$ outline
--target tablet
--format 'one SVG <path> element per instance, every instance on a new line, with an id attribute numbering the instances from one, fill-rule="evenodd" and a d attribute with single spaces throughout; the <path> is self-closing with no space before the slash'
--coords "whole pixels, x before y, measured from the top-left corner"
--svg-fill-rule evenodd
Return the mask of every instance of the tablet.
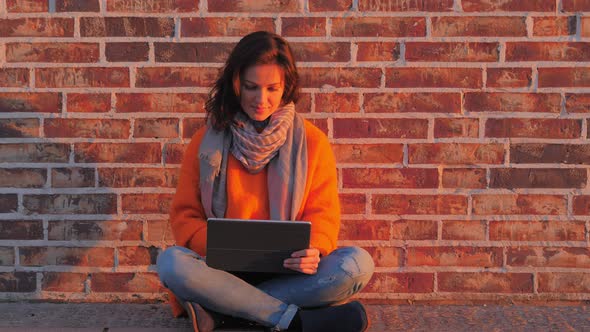
<path id="1" fill-rule="evenodd" d="M 283 267 L 283 261 L 296 251 L 309 248 L 311 223 L 307 221 L 248 220 L 241 219 L 209 218 L 207 222 L 207 247 L 206 264 L 210 267 L 231 272 L 242 272 L 299 273 Z"/>

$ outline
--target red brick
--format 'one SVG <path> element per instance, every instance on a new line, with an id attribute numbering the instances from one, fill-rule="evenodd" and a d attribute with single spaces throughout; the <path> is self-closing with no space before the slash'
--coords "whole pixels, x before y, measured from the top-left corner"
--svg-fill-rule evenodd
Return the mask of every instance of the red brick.
<path id="1" fill-rule="evenodd" d="M 364 247 L 371 255 L 376 267 L 399 267 L 403 265 L 403 260 L 404 255 L 403 248 L 393 247 Z"/>
<path id="2" fill-rule="evenodd" d="M 532 70 L 529 68 L 487 68 L 487 77 L 486 86 L 489 87 L 530 87 L 532 80 Z"/>
<path id="3" fill-rule="evenodd" d="M 0 266 L 14 266 L 15 264 L 15 255 L 14 251 L 15 251 L 13 247 L 0 247 Z"/>
<path id="4" fill-rule="evenodd" d="M 185 118 L 182 123 L 183 133 L 183 138 L 191 138 L 196 132 L 198 130 L 207 124 L 205 118 Z"/>
<path id="5" fill-rule="evenodd" d="M 505 118 L 501 119 L 490 119 L 486 120 L 485 137 L 492 137 L 543 138 L 562 139 L 570 139 L 581 138 L 582 121 L 577 119 L 528 119 Z"/>
<path id="6" fill-rule="evenodd" d="M 0 213 L 9 213 L 16 212 L 18 208 L 18 198 L 16 194 L 0 194 Z"/>
<path id="7" fill-rule="evenodd" d="M 393 93 L 365 93 L 363 107 L 366 113 L 457 113 L 461 112 L 461 95 L 458 93 L 410 93 L 397 92 Z"/>
<path id="8" fill-rule="evenodd" d="M 0 292 L 17 292 L 21 293 L 26 292 L 34 292 L 36 289 L 36 272 L 2 272 L 0 275 Z"/>
<path id="9" fill-rule="evenodd" d="M 352 0 L 316 0 L 309 3 L 310 11 L 314 12 L 329 11 L 348 11 L 352 9 Z"/>
<path id="10" fill-rule="evenodd" d="M 107 68 L 93 67 L 91 68 L 35 68 L 36 82 L 36 87 L 43 88 L 73 88 L 96 87 L 129 87 L 130 83 L 129 68 Z"/>
<path id="11" fill-rule="evenodd" d="M 424 18 L 418 17 L 348 17 L 346 18 L 332 18 L 332 36 L 337 37 L 424 37 L 426 34 L 426 23 Z"/>
<path id="12" fill-rule="evenodd" d="M 43 240 L 43 225 L 41 220 L 0 220 L 0 240 Z M 0 195 L 0 199 L 4 195 Z"/>
<path id="13" fill-rule="evenodd" d="M 61 163 L 67 162 L 69 158 L 70 150 L 69 144 L 49 143 L 19 143 L 15 144 L 0 144 L 0 162 L 18 162 Z"/>
<path id="14" fill-rule="evenodd" d="M 207 98 L 206 94 L 190 93 L 117 93 L 116 111 L 121 113 L 132 112 L 147 112 L 170 113 L 204 113 L 204 105 Z"/>
<path id="15" fill-rule="evenodd" d="M 409 144 L 408 148 L 409 164 L 502 164 L 504 161 L 504 149 L 503 145 L 490 143 L 483 144 L 473 143 L 426 143 L 422 144 Z"/>
<path id="16" fill-rule="evenodd" d="M 211 12 L 281 12 L 279 13 L 288 12 L 299 12 L 303 9 L 300 7 L 300 2 L 296 0 L 282 0 L 278 1 L 274 0 L 244 0 L 240 1 L 226 0 L 216 0 L 214 1 L 209 1 L 208 6 L 208 11 Z"/>
<path id="17" fill-rule="evenodd" d="M 577 195 L 573 197 L 573 211 L 575 215 L 590 215 L 590 195 Z"/>
<path id="18" fill-rule="evenodd" d="M 556 2 L 549 0 L 529 0 L 525 1 L 517 0 L 462 0 L 462 7 L 465 12 L 486 12 L 493 11 L 491 12 L 505 11 L 544 12 L 552 12 L 556 11 Z"/>
<path id="19" fill-rule="evenodd" d="M 481 272 L 471 273 L 473 272 L 440 272 L 438 275 L 438 290 L 444 292 L 459 292 L 482 293 L 533 293 L 533 275 L 529 273 L 503 273 Z"/>
<path id="20" fill-rule="evenodd" d="M 164 145 L 164 156 L 165 164 L 180 164 L 182 160 L 184 153 L 185 150 L 188 145 L 182 144 L 173 143 L 169 143 Z"/>
<path id="21" fill-rule="evenodd" d="M 118 12 L 143 13 L 156 13 L 179 12 L 196 12 L 198 9 L 198 0 L 174 0 L 170 1 L 152 0 L 145 0 L 141 1 L 131 0 L 107 0 L 107 11 Z"/>
<path id="22" fill-rule="evenodd" d="M 428 129 L 428 120 L 424 119 L 379 119 L 337 118 L 333 120 L 334 138 L 426 138 Z"/>
<path id="23" fill-rule="evenodd" d="M 93 168 L 80 168 L 75 167 L 71 168 L 55 168 L 51 170 L 52 177 L 52 181 L 51 186 L 54 188 L 63 188 L 86 187 L 94 187 L 95 179 L 95 172 Z"/>
<path id="24" fill-rule="evenodd" d="M 100 12 L 99 0 L 82 0 L 84 1 L 76 0 L 56 0 L 55 4 L 57 12 Z"/>
<path id="25" fill-rule="evenodd" d="M 326 135 L 328 135 L 328 124 L 327 119 L 316 119 L 312 118 L 310 119 L 306 119 L 309 121 L 315 126 L 319 129 Z"/>
<path id="26" fill-rule="evenodd" d="M 173 196 L 172 194 L 144 194 L 122 194 L 122 207 L 123 213 L 141 213 L 139 214 L 155 213 L 168 214 L 170 211 L 170 207 Z"/>
<path id="27" fill-rule="evenodd" d="M 364 164 L 369 163 L 403 163 L 403 144 L 381 144 L 332 144 L 332 150 L 333 150 L 338 163 L 360 163 Z"/>
<path id="28" fill-rule="evenodd" d="M 484 241 L 486 238 L 485 231 L 486 233 L 486 222 L 484 221 L 473 220 L 461 221 L 442 221 L 442 240 L 463 240 Z"/>
<path id="29" fill-rule="evenodd" d="M 496 168 L 491 170 L 490 181 L 490 188 L 585 188 L 587 180 L 587 173 L 585 169 L 543 169 L 535 168 L 531 169 L 517 168 Z"/>
<path id="30" fill-rule="evenodd" d="M 397 61 L 400 56 L 400 44 L 393 42 L 358 42 L 357 61 L 377 61 L 381 62 L 390 61 Z"/>
<path id="31" fill-rule="evenodd" d="M 436 118 L 434 125 L 434 138 L 460 138 L 464 137 L 477 138 L 479 135 L 479 120 L 470 118 Z"/>
<path id="32" fill-rule="evenodd" d="M 203 42 L 205 43 L 154 43 L 155 51 L 155 58 L 157 62 L 218 62 L 223 63 L 228 57 L 231 51 L 235 45 L 233 43 Z"/>
<path id="33" fill-rule="evenodd" d="M 156 187 L 169 188 L 175 188 L 178 182 L 178 174 L 179 172 L 177 168 L 98 168 L 99 186 L 103 187 L 118 188 Z"/>
<path id="34" fill-rule="evenodd" d="M 54 194 L 52 195 L 24 195 L 23 201 L 23 205 L 27 213 L 52 214 L 115 214 L 117 210 L 116 194 Z"/>
<path id="35" fill-rule="evenodd" d="M 62 104 L 62 94 L 60 93 L 43 92 L 39 93 L 17 93 L 5 92 L 0 94 L 0 112 L 8 112 L 12 113 L 17 112 L 53 113 L 57 113 L 61 112 Z"/>
<path id="36" fill-rule="evenodd" d="M 301 87 L 305 88 L 312 87 L 318 88 L 326 86 L 341 87 L 356 87 L 375 88 L 379 86 L 382 74 L 380 69 L 376 68 L 310 68 L 307 67 L 299 69 L 299 73 L 301 81 Z"/>
<path id="37" fill-rule="evenodd" d="M 9 13 L 22 13 L 45 12 L 49 12 L 49 5 L 48 1 L 30 0 L 6 0 L 6 8 Z"/>
<path id="38" fill-rule="evenodd" d="M 96 119 L 70 119 L 54 118 L 54 119 L 45 119 L 44 132 L 46 137 L 93 138 L 122 139 L 129 138 L 130 128 L 130 121 L 122 119 L 94 120 Z"/>
<path id="39" fill-rule="evenodd" d="M 0 119 L 0 138 L 19 138 L 40 137 L 39 133 L 40 127 L 39 119 Z"/>
<path id="40" fill-rule="evenodd" d="M 59 265 L 106 267 L 114 267 L 114 248 L 90 247 L 20 247 L 19 252 L 20 264 L 24 266 L 36 266 Z"/>
<path id="41" fill-rule="evenodd" d="M 403 273 L 388 273 L 378 272 L 373 274 L 373 277 L 364 290 L 364 292 L 371 293 L 429 293 L 433 292 L 434 286 L 434 273 L 405 272 Z"/>
<path id="42" fill-rule="evenodd" d="M 534 17 L 533 26 L 533 35 L 537 37 L 538 36 L 561 36 L 576 35 L 576 16 L 563 17 L 565 16 L 555 16 L 553 17 Z"/>
<path id="43" fill-rule="evenodd" d="M 344 240 L 390 240 L 391 236 L 391 222 L 382 220 L 343 220 L 340 228 L 339 239 Z"/>
<path id="44" fill-rule="evenodd" d="M 510 159 L 512 163 L 552 163 L 575 164 L 590 164 L 590 145 L 584 144 L 511 144 L 510 151 Z"/>
<path id="45" fill-rule="evenodd" d="M 0 68 L 0 87 L 29 87 L 29 70 L 26 68 Z"/>
<path id="46" fill-rule="evenodd" d="M 478 195 L 473 195 L 473 213 L 477 215 L 562 215 L 566 214 L 566 203 L 567 199 L 561 195 L 539 195 L 517 194 L 505 194 L 500 195 L 488 194 L 482 194 Z"/>
<path id="47" fill-rule="evenodd" d="M 415 195 L 393 194 L 373 194 L 372 209 L 375 214 L 388 214 L 411 215 L 438 215 L 442 214 L 457 215 L 467 214 L 467 197 L 458 195 Z"/>
<path id="48" fill-rule="evenodd" d="M 77 143 L 74 149 L 75 161 L 82 163 L 99 163 L 103 162 L 112 163 L 160 163 L 161 159 L 161 149 L 160 144 L 156 143 Z"/>
<path id="49" fill-rule="evenodd" d="M 104 93 L 94 93 L 90 94 L 80 93 L 67 93 L 67 112 L 101 113 L 110 111 L 111 107 L 111 95 Z"/>
<path id="50" fill-rule="evenodd" d="M 586 272 L 540 272 L 538 275 L 538 292 L 543 293 L 557 293 L 561 294 L 566 293 L 590 293 L 590 274 Z"/>
<path id="51" fill-rule="evenodd" d="M 584 37 L 589 37 L 590 35 L 590 19 L 587 17 L 581 17 L 581 36 Z"/>
<path id="52" fill-rule="evenodd" d="M 402 88 L 419 87 L 444 88 L 482 88 L 482 70 L 478 68 L 416 68 L 399 68 L 386 68 L 386 87 Z"/>
<path id="53" fill-rule="evenodd" d="M 486 247 L 411 247 L 407 249 L 407 266 L 450 266 L 473 267 L 501 267 L 503 262 L 503 255 L 502 248 Z"/>
<path id="54" fill-rule="evenodd" d="M 326 18 L 322 17 L 282 17 L 282 22 L 281 31 L 282 36 L 289 37 L 321 37 L 326 36 Z"/>
<path id="55" fill-rule="evenodd" d="M 133 132 L 133 137 L 138 138 L 174 138 L 179 137 L 179 119 L 175 119 L 161 118 L 153 119 L 136 119 L 135 122 Z"/>
<path id="56" fill-rule="evenodd" d="M 188 18 L 181 18 L 181 27 L 180 31 L 181 37 L 203 37 L 226 36 L 243 36 L 256 31 L 269 31 L 274 32 L 274 24 L 272 18 L 254 17 L 192 17 Z M 283 18 L 283 22 L 287 19 Z M 283 28 L 285 27 L 284 23 Z"/>
<path id="57" fill-rule="evenodd" d="M 438 222 L 433 220 L 398 220 L 393 223 L 392 230 L 392 239 L 397 240 L 436 240 L 438 235 Z"/>
<path id="58" fill-rule="evenodd" d="M 582 221 L 548 221 L 544 220 L 536 221 L 512 221 L 498 220 L 496 221 L 490 221 L 490 225 L 489 236 L 491 241 L 585 241 L 585 223 Z"/>
<path id="59" fill-rule="evenodd" d="M 573 12 L 580 11 L 578 12 L 586 11 L 590 11 L 590 0 L 562 0 L 562 10 L 568 12 Z"/>
<path id="60" fill-rule="evenodd" d="M 578 268 L 586 268 L 590 267 L 590 249 L 577 247 L 579 248 L 535 247 L 520 247 L 516 248 L 507 248 L 507 266 L 524 267 L 555 267 Z"/>
<path id="61" fill-rule="evenodd" d="M 442 188 L 463 188 L 482 189 L 486 188 L 487 181 L 486 178 L 486 170 L 481 168 L 477 169 L 471 168 L 447 168 L 443 169 L 442 180 Z"/>
<path id="62" fill-rule="evenodd" d="M 307 42 L 303 43 L 299 42 L 292 42 L 291 46 L 294 54 L 294 58 L 299 62 L 347 62 L 351 60 L 351 50 L 350 43 L 340 42 L 329 43 L 327 42 Z"/>
<path id="63" fill-rule="evenodd" d="M 100 221 L 86 220 L 82 221 L 68 220 L 50 220 L 48 223 L 48 240 L 63 241 L 82 241 L 86 240 L 93 241 L 138 241 L 142 240 L 143 225 L 141 221 L 134 221 L 130 220 L 122 221 Z"/>
<path id="64" fill-rule="evenodd" d="M 436 188 L 438 187 L 438 169 L 396 168 L 346 168 L 342 170 L 342 182 L 344 188 Z"/>
<path id="65" fill-rule="evenodd" d="M 360 112 L 359 101 L 359 95 L 350 93 L 319 93 L 315 95 L 315 100 L 316 104 L 315 113 L 356 113 Z"/>
<path id="66" fill-rule="evenodd" d="M 454 4 L 453 0 L 431 0 L 413 1 L 379 0 L 370 0 L 368 1 L 359 1 L 359 10 L 362 11 L 396 12 L 412 12 L 416 11 L 435 12 L 444 12 L 453 11 Z"/>
<path id="67" fill-rule="evenodd" d="M 0 187 L 5 188 L 41 188 L 45 185 L 47 177 L 47 173 L 46 169 L 24 168 L 0 168 Z"/>
<path id="68" fill-rule="evenodd" d="M 76 273 L 68 272 L 64 273 L 56 272 L 44 272 L 41 286 L 43 291 L 64 292 L 84 292 L 85 288 L 85 282 L 88 275 L 85 273 Z"/>
<path id="69" fill-rule="evenodd" d="M 539 76 L 539 87 L 590 87 L 590 68 L 578 67 L 574 68 L 538 68 Z"/>
<path id="70" fill-rule="evenodd" d="M 174 243 L 174 237 L 168 220 L 150 220 L 146 222 L 148 227 L 147 230 L 147 241 L 153 241 L 158 242 L 162 241 L 167 242 Z"/>
<path id="71" fill-rule="evenodd" d="M 149 247 L 137 246 L 127 246 L 123 247 L 118 247 L 117 250 L 118 252 L 119 266 L 132 266 L 155 265 L 156 263 L 156 259 L 158 255 L 158 248 L 153 246 Z"/>
<path id="72" fill-rule="evenodd" d="M 578 93 L 566 93 L 565 97 L 566 103 L 566 109 L 568 113 L 590 113 L 590 94 Z"/>
<path id="73" fill-rule="evenodd" d="M 173 18 L 161 17 L 82 17 L 80 20 L 80 31 L 82 37 L 174 37 L 175 24 Z"/>
<path id="74" fill-rule="evenodd" d="M 340 192 L 339 197 L 341 208 L 341 214 L 366 214 L 366 196 L 363 194 L 341 193 Z"/>
<path id="75" fill-rule="evenodd" d="M 114 43 L 106 43 L 105 52 L 106 60 L 110 62 L 125 62 L 148 61 L 149 57 L 149 44 L 144 42 L 118 42 Z"/>
<path id="76" fill-rule="evenodd" d="M 0 19 L 0 37 L 74 37 L 74 18 L 40 18 L 26 18 L 4 19 Z"/>
<path id="77" fill-rule="evenodd" d="M 462 16 L 446 16 L 442 17 L 432 17 L 432 37 L 454 37 L 458 36 L 491 37 L 527 37 L 525 17 L 517 17 L 513 16 L 507 17 L 489 16 L 491 17 L 477 16 L 468 17 Z"/>
<path id="78" fill-rule="evenodd" d="M 407 42 L 406 47 L 405 59 L 408 61 L 414 61 L 418 62 L 422 61 L 435 62 L 439 61 L 446 62 L 497 62 L 499 59 L 499 43 L 453 42 Z"/>
<path id="79" fill-rule="evenodd" d="M 137 70 L 136 87 L 209 87 L 213 85 L 217 77 L 218 71 L 216 68 L 202 67 L 147 67 L 143 68 L 138 68 Z"/>
<path id="80" fill-rule="evenodd" d="M 590 61 L 590 43 L 580 42 L 545 42 L 510 42 L 506 43 L 506 61 L 574 61 L 579 62 L 586 61 Z"/>
<path id="81" fill-rule="evenodd" d="M 91 274 L 91 288 L 92 292 L 102 292 L 111 293 L 115 292 L 128 293 L 155 293 L 162 292 L 163 288 L 160 283 L 159 277 L 156 273 L 112 272 L 99 272 Z"/>

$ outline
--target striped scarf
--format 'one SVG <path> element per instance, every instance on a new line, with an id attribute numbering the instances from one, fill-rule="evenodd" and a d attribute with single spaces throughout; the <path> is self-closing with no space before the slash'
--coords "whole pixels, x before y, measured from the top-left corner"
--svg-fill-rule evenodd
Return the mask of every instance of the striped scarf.
<path id="1" fill-rule="evenodd" d="M 235 158 L 239 160 L 250 173 L 259 173 L 278 153 L 280 147 L 284 144 L 287 137 L 287 132 L 293 123 L 295 113 L 294 104 L 290 103 L 277 109 L 270 117 L 270 121 L 266 127 L 259 133 L 252 122 L 246 114 L 242 112 L 237 113 L 231 126 L 231 130 L 233 141 L 230 151 Z"/>

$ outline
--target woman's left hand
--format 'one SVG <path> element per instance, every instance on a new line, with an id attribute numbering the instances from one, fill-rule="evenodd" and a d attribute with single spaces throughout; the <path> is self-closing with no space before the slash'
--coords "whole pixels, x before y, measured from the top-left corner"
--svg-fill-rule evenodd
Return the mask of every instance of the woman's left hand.
<path id="1" fill-rule="evenodd" d="M 291 254 L 291 258 L 284 259 L 284 267 L 290 269 L 307 274 L 315 274 L 317 271 L 318 265 L 320 261 L 320 253 L 318 249 L 314 248 L 310 248 L 297 251 Z"/>

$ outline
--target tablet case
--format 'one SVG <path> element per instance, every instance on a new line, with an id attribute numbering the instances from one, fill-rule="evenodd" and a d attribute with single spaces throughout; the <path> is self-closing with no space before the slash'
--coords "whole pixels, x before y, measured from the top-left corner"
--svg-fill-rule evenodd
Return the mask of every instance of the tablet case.
<path id="1" fill-rule="evenodd" d="M 306 221 L 245 220 L 239 219 L 209 218 L 207 228 L 207 251 L 206 262 L 209 267 L 234 272 L 244 271 L 249 272 L 266 272 L 291 274 L 299 272 L 283 267 L 283 261 L 296 251 L 309 248 L 311 223 Z"/>

